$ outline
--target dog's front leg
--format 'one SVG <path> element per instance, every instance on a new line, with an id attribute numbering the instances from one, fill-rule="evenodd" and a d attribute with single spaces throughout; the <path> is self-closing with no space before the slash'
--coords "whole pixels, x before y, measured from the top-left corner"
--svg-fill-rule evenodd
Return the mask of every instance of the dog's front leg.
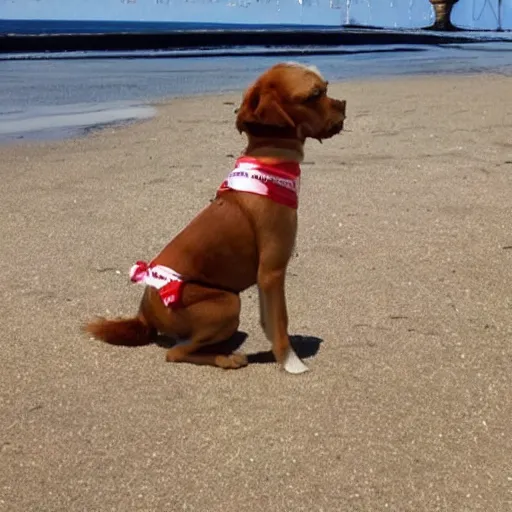
<path id="1" fill-rule="evenodd" d="M 288 320 L 285 293 L 285 269 L 276 271 L 266 271 L 261 268 L 258 274 L 258 279 L 260 310 L 260 321 L 267 337 L 272 343 L 272 350 L 277 361 L 288 373 L 298 374 L 307 371 L 308 369 L 295 353 L 289 339 L 288 332 Z"/>
<path id="2" fill-rule="evenodd" d="M 260 323 L 261 327 L 265 334 L 268 340 L 271 341 L 272 339 L 271 333 L 269 332 L 268 327 L 267 313 L 266 310 L 265 297 L 260 287 L 258 285 L 259 307 L 260 319 Z"/>

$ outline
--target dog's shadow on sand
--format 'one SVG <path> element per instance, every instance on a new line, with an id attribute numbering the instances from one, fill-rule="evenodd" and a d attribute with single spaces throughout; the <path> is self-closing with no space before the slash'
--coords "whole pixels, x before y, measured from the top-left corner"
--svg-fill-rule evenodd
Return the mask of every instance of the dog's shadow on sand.
<path id="1" fill-rule="evenodd" d="M 304 359 L 308 359 L 316 355 L 323 340 L 317 337 L 304 335 L 294 335 L 289 337 L 292 346 L 299 358 Z M 205 347 L 198 352 L 203 353 L 210 353 L 223 354 L 227 355 L 240 349 L 247 338 L 248 334 L 238 330 L 229 340 L 216 344 Z M 268 364 L 277 362 L 271 350 L 267 350 L 249 354 L 247 354 L 249 364 Z M 177 341 L 164 335 L 158 335 L 154 342 L 159 346 L 168 349 L 173 347 Z"/>

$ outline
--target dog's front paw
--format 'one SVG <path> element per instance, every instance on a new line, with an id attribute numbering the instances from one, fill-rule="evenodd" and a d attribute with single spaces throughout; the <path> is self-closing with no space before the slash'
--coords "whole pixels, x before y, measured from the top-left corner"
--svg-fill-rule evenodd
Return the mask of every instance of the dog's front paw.
<path id="1" fill-rule="evenodd" d="M 301 360 L 294 351 L 292 347 L 290 347 L 283 363 L 283 367 L 286 372 L 293 374 L 300 374 L 309 371 L 309 369 Z"/>

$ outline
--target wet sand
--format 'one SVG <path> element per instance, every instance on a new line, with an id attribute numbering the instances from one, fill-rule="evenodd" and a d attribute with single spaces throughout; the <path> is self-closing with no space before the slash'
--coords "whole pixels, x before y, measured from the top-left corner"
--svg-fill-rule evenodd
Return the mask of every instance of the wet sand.
<path id="1" fill-rule="evenodd" d="M 108 128 L 80 139 L 58 142 L 18 144 L 0 147 L 0 205 L 2 326 L 0 505 L 1 511 L 279 511 L 507 511 L 512 506 L 511 424 L 512 416 L 512 127 L 511 78 L 482 74 L 472 76 L 403 78 L 332 85 L 331 94 L 348 100 L 346 132 L 322 145 L 309 141 L 303 168 L 297 253 L 290 266 L 287 287 L 291 335 L 311 371 L 299 377 L 285 374 L 260 354 L 248 368 L 229 372 L 211 368 L 166 364 L 164 347 L 118 348 L 91 341 L 78 331 L 81 324 L 96 314 L 129 315 L 135 311 L 143 288 L 128 283 L 128 268 L 138 259 L 150 258 L 210 200 L 245 143 L 232 126 L 240 93 L 173 100 L 158 107 L 158 117 L 129 126 Z M 241 349 L 252 355 L 269 349 L 258 325 L 256 293 L 244 292 L 241 330 L 248 335 Z"/>

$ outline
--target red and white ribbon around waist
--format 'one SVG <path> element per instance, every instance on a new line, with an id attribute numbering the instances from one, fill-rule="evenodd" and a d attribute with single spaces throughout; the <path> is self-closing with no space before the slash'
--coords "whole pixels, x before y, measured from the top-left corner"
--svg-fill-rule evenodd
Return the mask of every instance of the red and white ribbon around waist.
<path id="1" fill-rule="evenodd" d="M 181 300 L 182 288 L 184 284 L 183 277 L 172 269 L 162 265 L 153 265 L 143 261 L 139 261 L 130 268 L 130 278 L 132 282 L 144 284 L 156 288 L 165 306 L 176 306 Z"/>

